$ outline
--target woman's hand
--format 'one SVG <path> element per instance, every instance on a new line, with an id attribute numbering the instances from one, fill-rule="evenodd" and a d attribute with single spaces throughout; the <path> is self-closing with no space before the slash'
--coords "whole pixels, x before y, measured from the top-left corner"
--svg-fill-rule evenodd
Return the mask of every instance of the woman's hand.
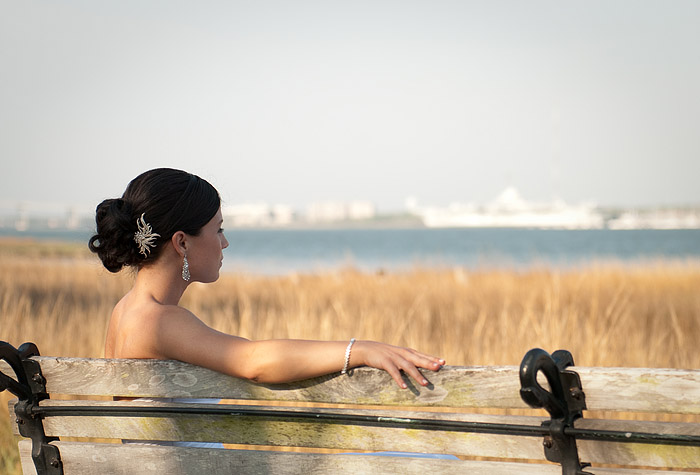
<path id="1" fill-rule="evenodd" d="M 364 365 L 385 370 L 396 382 L 403 389 L 408 388 L 401 374 L 402 370 L 424 387 L 430 383 L 417 368 L 422 368 L 437 371 L 445 364 L 445 360 L 422 353 L 413 349 L 399 347 L 372 341 L 357 341 L 353 346 L 350 358 L 350 368 Z"/>

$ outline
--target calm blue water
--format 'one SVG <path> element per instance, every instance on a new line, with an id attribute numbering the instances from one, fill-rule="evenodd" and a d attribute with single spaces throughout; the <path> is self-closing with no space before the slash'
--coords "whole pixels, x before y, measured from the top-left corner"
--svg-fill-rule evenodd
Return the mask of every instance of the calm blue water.
<path id="1" fill-rule="evenodd" d="M 700 259 L 700 230 L 633 230 L 629 231 L 591 230 L 445 229 L 373 229 L 369 230 L 243 230 L 226 231 L 230 246 L 225 252 L 225 268 L 265 273 L 324 270 L 350 266 L 363 270 L 399 270 L 419 266 L 435 267 L 498 268 L 525 268 L 541 265 L 560 267 L 571 267 L 602 260 L 617 260 L 627 262 L 656 259 Z"/>
<path id="2" fill-rule="evenodd" d="M 525 268 L 542 265 L 557 267 L 570 267 L 603 260 L 615 260 L 625 262 L 661 259 L 700 259 L 700 230 L 573 230 L 497 229 L 383 229 L 293 230 L 249 230 L 235 229 L 225 231 L 231 246 L 225 251 L 224 270 L 276 274 L 330 270 L 349 266 L 366 271 L 409 269 L 416 266 L 439 267 L 495 268 Z M 30 234 L 0 229 L 0 235 L 29 236 L 37 238 L 58 239 L 87 242 L 90 233 L 57 231 Z"/>

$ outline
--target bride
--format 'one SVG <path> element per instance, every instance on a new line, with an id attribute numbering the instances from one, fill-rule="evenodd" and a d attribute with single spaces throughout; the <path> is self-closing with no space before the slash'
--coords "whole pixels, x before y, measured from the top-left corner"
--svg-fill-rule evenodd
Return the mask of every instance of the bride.
<path id="1" fill-rule="evenodd" d="M 320 341 L 281 339 L 254 341 L 217 331 L 204 324 L 196 315 L 179 305 L 181 297 L 192 282 L 212 283 L 218 279 L 225 248 L 230 245 L 224 234 L 220 198 L 216 189 L 204 179 L 184 171 L 162 168 L 145 172 L 131 181 L 122 197 L 103 201 L 96 209 L 96 231 L 88 245 L 110 272 L 118 272 L 125 267 L 135 268 L 137 272 L 133 287 L 114 307 L 109 324 L 105 345 L 105 356 L 109 358 L 148 358 L 180 360 L 241 378 L 264 383 L 289 382 L 337 372 L 364 365 L 386 370 L 401 388 L 408 387 L 401 376 L 402 371 L 424 386 L 429 384 L 418 368 L 437 371 L 445 364 L 444 360 L 410 349 L 373 341 Z"/>

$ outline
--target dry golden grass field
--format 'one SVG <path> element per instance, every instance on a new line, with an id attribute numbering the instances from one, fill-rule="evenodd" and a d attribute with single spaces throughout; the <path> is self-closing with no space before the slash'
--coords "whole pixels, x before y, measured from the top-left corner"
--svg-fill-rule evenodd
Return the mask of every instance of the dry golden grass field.
<path id="1" fill-rule="evenodd" d="M 577 365 L 700 368 L 700 262 L 647 262 L 636 265 L 596 263 L 587 268 L 565 271 L 545 268 L 527 271 L 483 271 L 418 269 L 403 273 L 362 273 L 350 269 L 319 275 L 291 275 L 278 277 L 228 274 L 212 285 L 191 285 L 182 303 L 214 328 L 249 338 L 372 339 L 419 349 L 443 357 L 452 365 L 518 365 L 526 351 L 537 346 L 551 352 L 562 347 L 572 352 Z M 114 276 L 99 266 L 98 260 L 80 247 L 65 245 L 54 246 L 23 241 L 0 241 L 0 339 L 17 346 L 26 341 L 34 341 L 44 355 L 102 357 L 105 330 L 112 307 L 129 287 L 132 276 L 127 272 Z M 0 397 L 0 473 L 19 474 L 15 440 L 12 436 L 6 411 L 9 394 Z"/>

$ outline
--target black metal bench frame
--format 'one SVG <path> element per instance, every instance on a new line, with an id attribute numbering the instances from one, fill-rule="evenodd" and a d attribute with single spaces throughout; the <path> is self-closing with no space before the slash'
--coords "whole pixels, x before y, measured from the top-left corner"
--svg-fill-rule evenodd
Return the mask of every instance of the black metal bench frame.
<path id="1" fill-rule="evenodd" d="M 320 414 L 312 411 L 267 411 L 263 409 L 237 409 L 236 414 L 271 419 L 299 419 L 310 418 L 324 422 L 449 431 L 490 433 L 497 434 L 542 437 L 546 460 L 560 464 L 563 475 L 591 475 L 584 469 L 589 465 L 579 460 L 577 441 L 583 439 L 608 441 L 700 446 L 700 436 L 582 429 L 574 428 L 574 421 L 582 417 L 586 406 L 585 395 L 579 375 L 570 368 L 575 364 L 569 351 L 559 350 L 550 355 L 542 349 L 531 349 L 524 357 L 520 366 L 520 396 L 530 407 L 546 409 L 550 416 L 540 427 L 520 425 L 405 418 L 387 420 L 380 417 L 335 413 Z M 48 397 L 45 380 L 38 363 L 31 358 L 40 354 L 34 343 L 25 343 L 17 349 L 5 342 L 0 342 L 0 360 L 5 360 L 15 373 L 13 377 L 0 372 L 0 392 L 7 389 L 19 399 L 14 407 L 15 419 L 20 434 L 32 440 L 32 458 L 38 475 L 63 475 L 63 469 L 59 449 L 50 443 L 56 438 L 46 437 L 42 421 L 45 417 L 92 415 L 116 416 L 121 415 L 159 416 L 170 409 L 161 407 L 139 407 L 129 408 L 104 406 L 100 407 L 88 406 L 41 407 L 40 402 Z M 229 408 L 191 408 L 177 410 L 190 414 L 214 414 L 220 411 L 232 414 Z M 550 389 L 545 389 L 536 379 L 540 371 L 546 378 Z"/>

